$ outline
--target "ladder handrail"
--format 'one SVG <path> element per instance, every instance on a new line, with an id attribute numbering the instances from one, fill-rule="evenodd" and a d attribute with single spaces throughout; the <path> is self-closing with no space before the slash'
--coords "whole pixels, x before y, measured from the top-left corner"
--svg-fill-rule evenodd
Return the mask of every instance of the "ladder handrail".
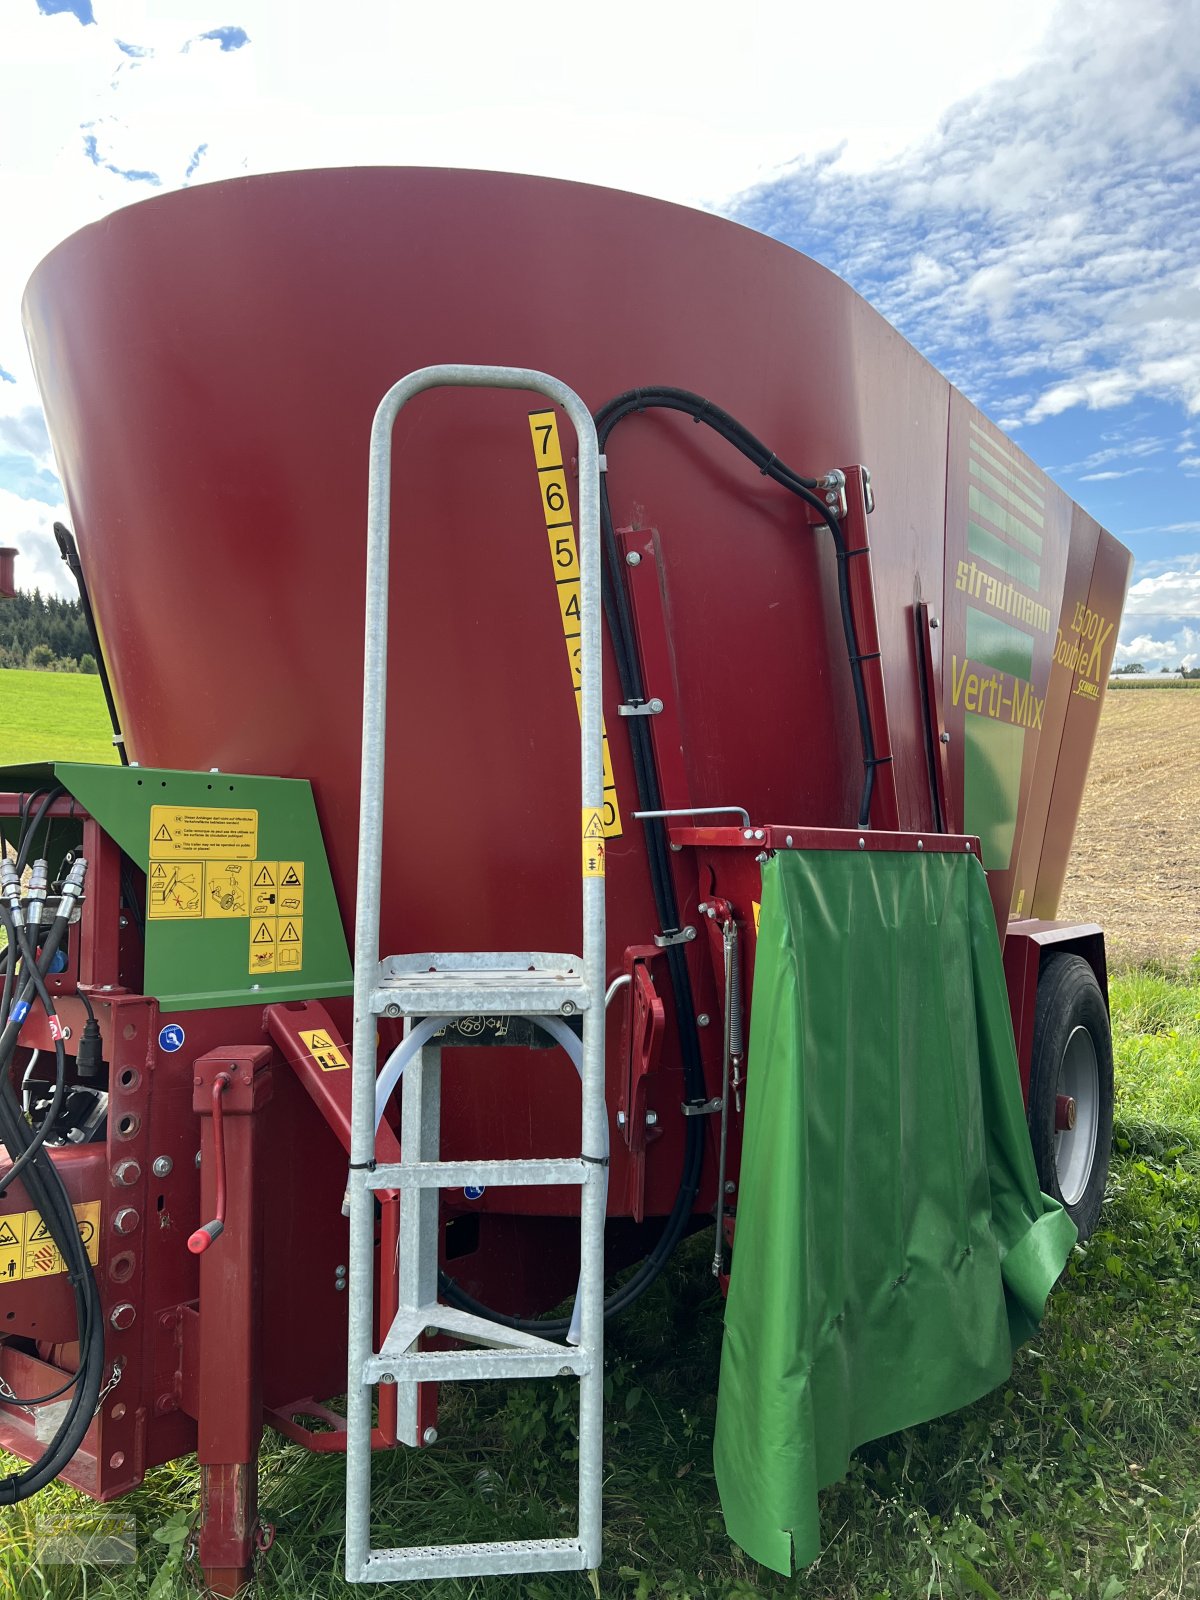
<path id="1" fill-rule="evenodd" d="M 579 551 L 581 630 L 580 651 L 581 804 L 585 814 L 603 808 L 600 507 L 598 439 L 592 416 L 581 398 L 562 381 L 534 369 L 446 363 L 413 371 L 391 387 L 378 404 L 371 430 L 367 534 L 362 763 L 355 941 L 350 1180 L 349 1364 L 346 1573 L 359 1569 L 370 1552 L 369 1494 L 351 1495 L 352 1484 L 369 1483 L 370 1464 L 349 1444 L 370 1435 L 370 1390 L 357 1378 L 370 1355 L 373 1318 L 373 1197 L 362 1181 L 374 1156 L 376 1020 L 370 1004 L 378 967 L 383 833 L 392 457 L 392 433 L 400 410 L 418 394 L 432 388 L 466 386 L 532 391 L 561 406 L 574 426 L 578 445 Z M 589 1161 L 604 1161 L 607 1129 L 604 1094 L 605 884 L 603 876 L 582 876 L 582 975 L 589 1002 L 583 1014 L 581 1155 Z M 603 1352 L 603 1265 L 584 1250 L 579 1291 L 582 1348 Z M 598 1494 L 594 1510 L 581 1494 L 581 1541 L 586 1551 L 599 1552 Z M 585 1412 L 593 1412 L 592 1429 L 598 1440 L 603 1396 L 597 1382 L 581 1386 L 581 1438 Z M 583 1198 L 584 1212 L 596 1205 L 594 1186 Z M 599 1474 L 598 1459 L 586 1475 Z"/>

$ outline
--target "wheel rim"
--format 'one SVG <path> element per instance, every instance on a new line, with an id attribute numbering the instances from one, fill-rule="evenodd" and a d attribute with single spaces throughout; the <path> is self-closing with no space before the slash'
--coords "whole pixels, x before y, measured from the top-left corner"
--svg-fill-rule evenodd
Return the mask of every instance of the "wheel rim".
<path id="1" fill-rule="evenodd" d="M 1055 1137 L 1054 1158 L 1059 1191 L 1065 1204 L 1069 1206 L 1078 1203 L 1087 1189 L 1094 1163 L 1099 1123 L 1099 1068 L 1094 1041 L 1087 1027 L 1080 1024 L 1073 1029 L 1067 1041 L 1060 1064 L 1057 1093 L 1071 1097 L 1076 1103 L 1075 1127 L 1058 1132 Z"/>

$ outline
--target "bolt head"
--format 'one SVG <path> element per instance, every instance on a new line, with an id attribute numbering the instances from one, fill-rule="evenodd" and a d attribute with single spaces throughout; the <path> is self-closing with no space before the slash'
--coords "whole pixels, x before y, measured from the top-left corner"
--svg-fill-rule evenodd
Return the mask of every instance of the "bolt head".
<path id="1" fill-rule="evenodd" d="M 630 567 L 635 567 L 641 564 L 642 558 L 641 554 L 636 551 L 631 551 L 626 554 L 626 562 Z"/>
<path id="2" fill-rule="evenodd" d="M 202 1156 L 202 1152 L 197 1149 L 194 1160 L 194 1164 L 197 1169 L 201 1166 Z"/>
<path id="3" fill-rule="evenodd" d="M 112 1224 L 115 1231 L 121 1235 L 128 1235 L 135 1231 L 140 1221 L 140 1216 L 136 1209 L 131 1207 L 123 1207 L 117 1211 L 113 1217 Z"/>
<path id="4" fill-rule="evenodd" d="M 395 1003 L 389 1003 L 385 1009 L 385 1015 L 392 1018 L 401 1016 L 401 1009 L 399 1005 Z"/>
<path id="5" fill-rule="evenodd" d="M 625 1127 L 627 1119 L 625 1111 L 619 1110 L 616 1115 L 617 1126 L 621 1128 Z"/>
<path id="6" fill-rule="evenodd" d="M 645 1123 L 647 1127 L 653 1127 L 657 1125 L 657 1113 L 651 1110 L 646 1112 L 645 1119 Z"/>
<path id="7" fill-rule="evenodd" d="M 858 843 L 858 848 L 861 850 L 865 849 L 865 838 L 859 836 Z"/>
<path id="8" fill-rule="evenodd" d="M 754 837 L 756 841 L 762 841 L 765 836 L 764 829 L 754 829 Z"/>
<path id="9" fill-rule="evenodd" d="M 424 1430 L 422 1437 L 422 1443 L 426 1446 L 432 1446 L 437 1442 L 438 1436 L 437 1428 L 429 1427 Z"/>
<path id="10" fill-rule="evenodd" d="M 167 1156 L 160 1156 L 153 1161 L 152 1170 L 155 1176 L 162 1178 L 169 1176 L 173 1170 L 173 1159 Z"/>
<path id="11" fill-rule="evenodd" d="M 125 1331 L 131 1327 L 136 1319 L 136 1308 L 130 1303 L 124 1302 L 115 1306 L 110 1314 L 109 1320 L 112 1327 L 118 1331 Z"/>
<path id="12" fill-rule="evenodd" d="M 917 842 L 917 848 L 918 852 L 924 852 L 924 845 L 923 840 L 919 839 Z"/>
<path id="13" fill-rule="evenodd" d="M 699 1013 L 696 1018 L 697 1025 L 700 1027 L 707 1027 L 710 1023 L 710 1016 L 706 1013 Z"/>
<path id="14" fill-rule="evenodd" d="M 929 616 L 929 625 L 931 629 L 937 629 L 939 626 L 939 619 L 935 616 Z"/>
<path id="15" fill-rule="evenodd" d="M 390 1385 L 396 1382 L 395 1374 L 389 1373 L 384 1373 L 380 1375 L 378 1382 L 383 1385 Z"/>
<path id="16" fill-rule="evenodd" d="M 943 731 L 940 735 L 940 742 L 944 744 L 949 744 L 951 741 L 951 735 L 947 732 Z"/>
<path id="17" fill-rule="evenodd" d="M 793 843 L 793 836 L 789 834 L 785 836 L 785 843 L 787 847 L 792 847 Z"/>
<path id="18" fill-rule="evenodd" d="M 112 1175 L 114 1183 L 119 1186 L 126 1187 L 132 1186 L 138 1182 L 141 1176 L 141 1169 L 138 1161 L 128 1160 L 119 1163 L 114 1169 Z"/>
<path id="19" fill-rule="evenodd" d="M 734 1181 L 728 1180 L 725 1184 L 724 1188 L 726 1195 L 731 1195 L 736 1192 L 737 1185 Z"/>

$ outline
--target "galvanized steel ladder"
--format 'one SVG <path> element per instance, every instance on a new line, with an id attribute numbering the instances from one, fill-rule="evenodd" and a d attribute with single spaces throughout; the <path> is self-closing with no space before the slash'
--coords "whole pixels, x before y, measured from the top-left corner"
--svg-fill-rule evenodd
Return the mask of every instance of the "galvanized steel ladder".
<path id="1" fill-rule="evenodd" d="M 564 408 L 576 431 L 579 459 L 582 806 L 585 820 L 603 807 L 599 457 L 595 428 L 586 406 L 569 387 L 540 371 L 446 364 L 414 371 L 391 388 L 378 406 L 371 435 L 365 643 L 362 781 L 356 918 L 350 1204 L 346 1577 L 351 1583 L 594 1568 L 600 1564 L 603 1400 L 603 1259 L 608 1139 L 604 1094 L 605 885 L 584 856 L 582 958 L 529 952 L 429 953 L 379 959 L 392 429 L 401 407 L 423 390 L 444 386 L 494 387 L 538 392 Z M 377 1383 L 397 1383 L 401 1439 L 416 1445 L 418 1383 L 575 1375 L 580 1385 L 578 1534 L 573 1538 L 373 1549 L 371 1545 L 372 1395 Z M 579 1342 L 565 1346 L 438 1304 L 439 1190 L 486 1185 L 581 1185 L 581 1270 L 572 1335 Z M 573 1159 L 445 1162 L 440 1160 L 440 1048 L 429 1040 L 451 1019 L 477 1015 L 526 1015 L 552 1034 L 573 1055 L 582 1083 L 581 1156 Z M 398 1311 L 379 1351 L 373 1349 L 374 1194 L 382 1189 L 401 1191 Z M 401 1072 L 403 1076 L 401 1163 L 374 1165 L 376 1119 Z M 376 1017 L 408 1018 L 404 1043 L 376 1082 Z M 420 1350 L 421 1336 L 432 1328 L 472 1348 Z M 582 1017 L 582 1047 L 563 1017 Z"/>

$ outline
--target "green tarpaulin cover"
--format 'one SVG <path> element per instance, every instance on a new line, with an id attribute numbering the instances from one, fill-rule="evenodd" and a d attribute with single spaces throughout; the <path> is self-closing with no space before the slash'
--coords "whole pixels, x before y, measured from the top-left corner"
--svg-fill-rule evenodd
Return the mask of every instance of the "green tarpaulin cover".
<path id="1" fill-rule="evenodd" d="M 1015 1348 L 1032 1334 L 1077 1236 L 1068 1214 L 1039 1190 L 1026 1124 L 996 926 L 983 869 L 972 854 L 828 851 L 780 853 L 764 864 L 747 1074 L 745 1131 L 715 1435 L 716 1476 L 729 1535 L 754 1559 L 785 1574 L 820 1554 L 817 1491 L 842 1476 L 855 1446 L 970 1403 L 1008 1377 Z"/>

